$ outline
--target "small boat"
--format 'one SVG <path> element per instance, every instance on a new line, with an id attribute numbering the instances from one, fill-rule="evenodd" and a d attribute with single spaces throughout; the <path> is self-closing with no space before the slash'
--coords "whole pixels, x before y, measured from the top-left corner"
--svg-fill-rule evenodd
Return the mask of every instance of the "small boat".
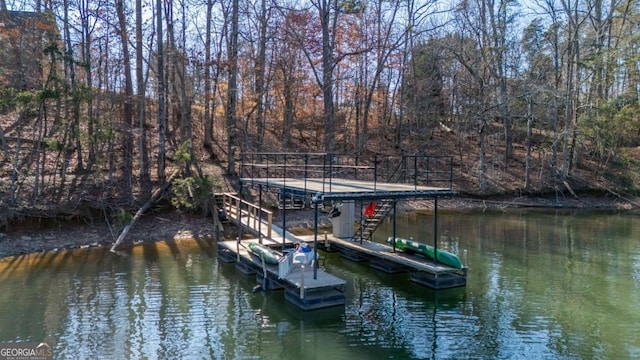
<path id="1" fill-rule="evenodd" d="M 395 247 L 400 250 L 406 253 L 415 253 L 423 255 L 430 259 L 435 260 L 434 253 L 434 247 L 408 239 L 406 239 L 395 237 Z M 447 265 L 454 268 L 460 269 L 464 268 L 459 258 L 455 254 L 442 250 L 438 249 L 437 254 L 437 262 Z M 394 238 L 390 236 L 387 240 L 388 243 L 392 244 Z"/>
<path id="2" fill-rule="evenodd" d="M 254 242 L 250 242 L 248 246 L 250 251 L 255 255 L 260 258 L 264 258 L 265 263 L 272 264 L 278 264 L 280 257 L 281 257 L 279 253 L 262 244 Z"/>

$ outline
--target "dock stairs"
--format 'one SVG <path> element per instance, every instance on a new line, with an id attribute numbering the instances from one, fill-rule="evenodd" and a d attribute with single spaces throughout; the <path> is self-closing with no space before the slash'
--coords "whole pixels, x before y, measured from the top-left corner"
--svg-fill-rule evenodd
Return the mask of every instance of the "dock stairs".
<path id="1" fill-rule="evenodd" d="M 371 240 L 372 236 L 375 231 L 389 214 L 394 206 L 394 201 L 390 199 L 384 199 L 375 203 L 375 207 L 366 209 L 360 225 L 351 239 L 352 241 Z M 368 206 L 372 206 L 373 203 Z"/>

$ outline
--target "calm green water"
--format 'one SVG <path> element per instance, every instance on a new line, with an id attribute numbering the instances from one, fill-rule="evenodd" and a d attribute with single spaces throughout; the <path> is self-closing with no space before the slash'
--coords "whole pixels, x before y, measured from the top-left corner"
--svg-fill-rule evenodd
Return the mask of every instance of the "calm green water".
<path id="1" fill-rule="evenodd" d="M 0 341 L 46 341 L 53 345 L 55 358 L 66 359 L 186 358 L 249 359 L 504 359 L 640 359 L 640 217 L 632 215 L 524 212 L 496 213 L 439 213 L 440 245 L 458 251 L 468 248 L 469 274 L 467 287 L 437 292 L 409 283 L 406 274 L 389 275 L 326 253 L 326 269 L 347 280 L 347 304 L 343 307 L 304 313 L 285 303 L 282 291 L 252 293 L 256 278 L 239 274 L 232 264 L 218 263 L 215 248 L 206 242 L 186 241 L 139 246 L 124 258 L 99 249 L 40 254 L 0 260 Z M 398 218 L 397 235 L 432 241 L 433 216 L 414 214 Z M 382 240 L 391 234 L 391 222 L 376 234 Z"/>

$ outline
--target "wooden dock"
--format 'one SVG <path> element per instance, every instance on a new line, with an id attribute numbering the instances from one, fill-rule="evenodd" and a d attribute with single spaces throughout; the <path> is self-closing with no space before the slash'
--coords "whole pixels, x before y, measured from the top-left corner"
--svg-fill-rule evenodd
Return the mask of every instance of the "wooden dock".
<path id="1" fill-rule="evenodd" d="M 346 281 L 335 276 L 320 268 L 314 269 L 313 264 L 306 265 L 293 263 L 292 252 L 285 253 L 278 264 L 268 264 L 249 251 L 248 243 L 258 241 L 258 239 L 234 241 L 224 241 L 218 242 L 218 258 L 222 261 L 229 263 L 235 263 L 237 269 L 248 275 L 256 274 L 256 279 L 262 288 L 266 290 L 285 289 L 285 299 L 304 310 L 311 310 L 337 306 L 345 304 L 345 295 Z M 281 244 L 268 240 L 264 240 L 263 245 L 268 243 L 276 250 Z"/>

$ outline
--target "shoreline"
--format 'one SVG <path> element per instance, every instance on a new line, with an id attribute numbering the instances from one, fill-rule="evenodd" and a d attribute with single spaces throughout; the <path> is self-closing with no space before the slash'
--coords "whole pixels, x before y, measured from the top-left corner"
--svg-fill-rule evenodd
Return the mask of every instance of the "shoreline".
<path id="1" fill-rule="evenodd" d="M 94 247 L 108 247 L 112 245 L 119 234 L 104 221 L 98 221 L 78 223 L 78 221 L 47 226 L 20 226 L 14 231 L 0 233 L 0 259 L 36 253 Z M 560 201 L 544 198 L 478 199 L 456 198 L 438 200 L 438 209 L 448 211 L 496 211 L 512 209 L 519 209 L 605 211 L 619 211 L 635 213 L 640 209 L 639 200 L 599 197 L 564 198 Z M 123 246 L 126 247 L 145 242 L 167 241 L 192 238 L 215 241 L 215 228 L 212 219 L 193 214 L 183 214 L 177 211 L 160 213 L 149 213 L 140 218 L 128 233 Z M 314 210 L 289 210 L 286 214 L 287 231 L 310 229 L 314 227 Z M 398 203 L 398 214 L 413 212 L 433 212 L 434 200 L 414 200 Z M 319 221 L 319 226 L 331 226 L 324 212 Z M 273 223 L 281 227 L 282 218 L 281 214 L 275 212 Z"/>

